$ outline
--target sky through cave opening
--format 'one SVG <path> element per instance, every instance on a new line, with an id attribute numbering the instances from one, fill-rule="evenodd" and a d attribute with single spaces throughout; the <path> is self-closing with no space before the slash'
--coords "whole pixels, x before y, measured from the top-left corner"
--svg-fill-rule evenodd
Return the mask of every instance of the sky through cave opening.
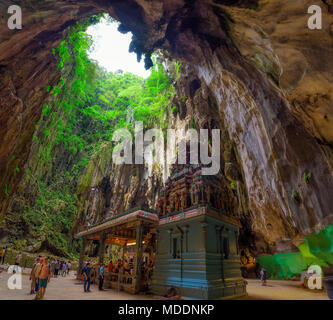
<path id="1" fill-rule="evenodd" d="M 89 57 L 109 72 L 116 72 L 120 70 L 131 73 L 144 78 L 148 78 L 151 72 L 145 69 L 143 58 L 139 63 L 137 60 L 137 55 L 133 52 L 129 52 L 129 48 L 132 38 L 132 33 L 123 34 L 118 31 L 119 23 L 108 16 L 104 15 L 97 24 L 94 24 L 88 27 L 86 33 L 92 37 L 93 45 L 89 53 Z"/>

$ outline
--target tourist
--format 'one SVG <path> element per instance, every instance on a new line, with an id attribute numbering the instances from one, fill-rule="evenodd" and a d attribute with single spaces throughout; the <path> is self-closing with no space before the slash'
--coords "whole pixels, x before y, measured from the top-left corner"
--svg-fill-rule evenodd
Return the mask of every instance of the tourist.
<path id="1" fill-rule="evenodd" d="M 71 263 L 72 262 L 68 261 L 67 266 L 67 275 L 68 275 L 71 269 Z"/>
<path id="2" fill-rule="evenodd" d="M 55 277 L 55 263 L 56 265 L 55 259 L 52 259 L 51 264 L 51 277 Z"/>
<path id="3" fill-rule="evenodd" d="M 104 277 L 104 264 L 102 263 L 99 269 L 98 277 L 99 283 L 99 290 L 105 290 L 103 289 Z"/>
<path id="4" fill-rule="evenodd" d="M 34 294 L 35 292 L 36 280 L 35 275 L 36 267 L 39 263 L 39 258 L 36 258 L 35 262 L 32 267 L 29 280 L 31 280 L 31 287 L 30 294 Z"/>
<path id="5" fill-rule="evenodd" d="M 265 268 L 262 268 L 260 272 L 261 287 L 262 286 L 266 286 L 267 276 L 267 270 L 266 272 Z"/>
<path id="6" fill-rule="evenodd" d="M 100 266 L 99 264 L 95 264 L 94 267 L 94 283 L 95 285 L 98 280 L 99 282 L 99 274 Z"/>
<path id="7" fill-rule="evenodd" d="M 96 264 L 94 264 L 93 266 L 92 264 L 91 273 L 91 283 L 95 284 L 96 281 L 98 268 Z"/>
<path id="8" fill-rule="evenodd" d="M 112 260 L 111 260 L 108 265 L 108 272 L 111 273 L 113 272 L 113 264 Z"/>
<path id="9" fill-rule="evenodd" d="M 15 263 L 15 267 L 14 269 L 15 271 L 19 269 L 18 268 L 20 265 L 22 259 L 22 255 L 21 252 L 16 256 Z"/>
<path id="10" fill-rule="evenodd" d="M 5 249 L 4 253 L 2 257 L 2 264 L 6 263 L 5 262 L 5 259 L 7 251 L 7 246 L 3 249 Z"/>
<path id="11" fill-rule="evenodd" d="M 85 267 L 84 267 L 82 271 L 84 283 L 84 292 L 92 292 L 90 291 L 91 279 L 91 267 L 89 262 L 88 261 Z"/>
<path id="12" fill-rule="evenodd" d="M 66 262 L 63 261 L 62 268 L 62 276 L 65 277 L 67 272 L 66 271 L 67 267 Z"/>
<path id="13" fill-rule="evenodd" d="M 58 260 L 56 260 L 55 267 L 55 277 L 56 279 L 59 273 L 60 265 L 60 261 Z"/>
<path id="14" fill-rule="evenodd" d="M 130 268 L 128 263 L 126 259 L 123 266 L 123 269 L 124 273 L 130 274 Z"/>
<path id="15" fill-rule="evenodd" d="M 38 297 L 39 285 L 39 280 L 38 276 L 42 265 L 41 263 L 42 261 L 42 257 L 40 256 L 36 259 L 38 259 L 38 261 L 35 266 L 34 269 L 34 283 L 35 283 L 34 287 L 34 291 L 36 294 L 36 298 Z"/>
<path id="16" fill-rule="evenodd" d="M 5 249 L 4 246 L 0 253 L 0 261 L 2 262 L 4 254 L 5 254 Z"/>
<path id="17" fill-rule="evenodd" d="M 15 265 L 19 266 L 22 259 L 22 253 L 21 252 L 16 256 Z"/>
<path id="18" fill-rule="evenodd" d="M 48 259 L 46 256 L 43 260 L 41 267 L 38 273 L 39 285 L 39 289 L 38 294 L 36 297 L 37 299 L 42 300 L 44 299 L 45 294 L 47 285 L 50 280 L 51 270 L 49 262 L 48 264 Z"/>

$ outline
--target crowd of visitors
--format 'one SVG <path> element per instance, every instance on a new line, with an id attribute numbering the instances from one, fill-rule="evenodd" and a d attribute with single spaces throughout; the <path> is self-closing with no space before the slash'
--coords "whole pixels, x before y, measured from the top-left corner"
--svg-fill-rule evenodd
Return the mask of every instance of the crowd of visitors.
<path id="1" fill-rule="evenodd" d="M 63 277 L 64 277 L 69 274 L 69 272 L 71 268 L 71 263 L 70 261 L 66 262 L 63 260 L 57 260 L 53 259 L 51 263 L 51 272 L 53 277 L 56 278 L 61 275 Z"/>
<path id="2" fill-rule="evenodd" d="M 111 259 L 107 266 L 102 263 L 97 263 L 93 265 L 88 261 L 82 269 L 81 273 L 83 280 L 84 292 L 90 292 L 90 284 L 98 282 L 98 286 L 99 290 L 103 290 L 104 280 L 107 272 L 110 276 L 109 280 L 113 281 L 117 281 L 121 279 L 122 282 L 131 283 L 132 281 L 132 276 L 134 276 L 134 264 L 133 259 L 128 260 L 126 259 L 119 259 L 114 263 Z M 148 262 L 147 264 L 144 260 L 141 264 L 141 279 L 143 283 L 148 283 L 152 276 L 153 270 L 153 261 Z M 125 277 L 118 277 L 118 274 L 125 275 Z"/>
<path id="3" fill-rule="evenodd" d="M 90 287 L 91 283 L 94 283 L 97 278 L 98 281 L 98 286 L 99 290 L 104 290 L 103 288 L 105 272 L 105 267 L 104 263 L 92 266 L 88 261 L 85 266 L 83 268 L 81 272 L 82 276 L 83 276 L 84 286 L 84 292 L 91 292 Z"/>
<path id="4" fill-rule="evenodd" d="M 66 262 L 62 260 L 58 260 L 52 259 L 51 263 L 49 263 L 49 257 L 45 257 L 39 256 L 36 260 L 32 267 L 31 274 L 30 273 L 31 287 L 30 294 L 36 294 L 35 299 L 38 300 L 43 300 L 45 293 L 47 285 L 49 282 L 51 277 L 57 278 L 59 274 L 59 270 L 62 276 L 64 277 L 70 273 L 71 267 L 71 261 Z"/>
<path id="5" fill-rule="evenodd" d="M 117 273 L 121 272 L 128 275 L 133 275 L 134 271 L 134 266 L 133 259 L 128 260 L 126 259 L 122 260 L 118 259 L 116 263 L 113 263 L 111 260 L 108 265 L 107 271 L 111 273 Z M 150 280 L 153 270 L 153 262 L 151 261 L 147 264 L 144 260 L 141 264 L 141 270 L 142 274 L 146 275 Z"/>
<path id="6" fill-rule="evenodd" d="M 107 265 L 100 263 L 92 264 L 89 262 L 82 268 L 81 273 L 83 280 L 84 292 L 91 292 L 90 287 L 92 283 L 98 283 L 98 289 L 103 291 L 105 273 L 109 273 L 111 276 L 110 281 L 118 281 L 118 279 L 126 279 L 126 281 L 132 281 L 132 276 L 134 276 L 134 265 L 133 258 L 129 259 L 118 259 L 116 263 L 111 260 Z M 72 267 L 71 261 L 66 261 L 58 259 L 51 259 L 48 257 L 38 256 L 33 264 L 30 275 L 30 279 L 31 283 L 30 290 L 31 295 L 35 294 L 35 300 L 43 300 L 44 298 L 47 286 L 51 278 L 66 277 L 69 273 Z M 153 270 L 153 262 L 146 263 L 145 261 L 142 261 L 141 266 L 141 279 L 144 281 L 148 281 L 151 277 Z M 14 272 L 17 272 L 18 267 L 22 265 L 22 254 L 20 251 L 15 258 L 15 263 Z M 3 247 L 0 251 L 0 263 L 4 264 L 8 247 Z M 118 274 L 124 275 L 129 277 L 124 277 L 118 278 Z"/>

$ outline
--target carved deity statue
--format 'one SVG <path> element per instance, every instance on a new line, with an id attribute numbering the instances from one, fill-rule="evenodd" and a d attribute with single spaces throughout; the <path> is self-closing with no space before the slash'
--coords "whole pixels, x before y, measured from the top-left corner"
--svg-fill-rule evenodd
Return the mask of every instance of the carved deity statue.
<path id="1" fill-rule="evenodd" d="M 176 193 L 174 196 L 174 207 L 175 211 L 178 211 L 179 209 L 178 195 Z"/>
<path id="2" fill-rule="evenodd" d="M 198 186 L 196 186 L 195 189 L 195 205 L 199 204 L 200 198 L 200 190 Z"/>
<path id="3" fill-rule="evenodd" d="M 194 188 L 192 187 L 190 191 L 191 206 L 194 206 L 195 205 L 194 192 Z"/>

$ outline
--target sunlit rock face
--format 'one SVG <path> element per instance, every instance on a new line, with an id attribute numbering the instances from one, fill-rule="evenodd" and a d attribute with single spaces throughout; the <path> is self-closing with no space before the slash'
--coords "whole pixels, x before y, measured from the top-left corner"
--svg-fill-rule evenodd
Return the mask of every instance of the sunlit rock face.
<path id="1" fill-rule="evenodd" d="M 161 172 L 155 169 L 149 176 L 147 167 L 140 165 L 116 165 L 112 162 L 111 153 L 111 145 L 106 144 L 101 150 L 90 162 L 81 176 L 78 182 L 77 192 L 80 198 L 80 206 L 78 212 L 77 223 L 79 228 L 83 221 L 87 221 L 91 224 L 98 223 L 117 214 L 136 207 L 142 207 L 151 208 L 155 206 L 162 182 Z"/>
<path id="2" fill-rule="evenodd" d="M 0 125 L 1 144 L 0 149 L 1 210 L 4 215 L 8 208 L 8 204 L 25 171 L 15 172 L 16 167 L 23 167 L 29 157 L 33 132 L 41 113 L 43 102 L 47 97 L 46 83 L 55 83 L 59 76 L 56 69 L 57 62 L 50 52 L 66 36 L 65 28 L 81 19 L 100 12 L 107 12 L 121 22 L 122 32 L 131 31 L 134 35 L 131 49 L 140 56 L 146 53 L 145 64 L 150 65 L 148 55 L 156 49 L 161 49 L 168 58 L 183 62 L 182 75 L 175 83 L 179 108 L 170 119 L 170 125 L 175 127 L 195 121 L 197 127 L 218 128 L 222 130 L 222 151 L 221 168 L 226 178 L 226 186 L 233 181 L 238 187 L 227 195 L 230 201 L 236 201 L 235 211 L 244 226 L 244 245 L 252 245 L 255 253 L 273 253 L 280 238 L 295 238 L 317 231 L 333 222 L 332 178 L 333 144 L 333 19 L 331 1 L 276 0 L 258 1 L 204 1 L 161 1 L 130 0 L 114 1 L 46 1 L 31 1 L 23 7 L 23 30 L 9 31 L 3 18 L 0 25 Z M 94 178 L 79 193 L 83 204 L 91 207 L 89 213 L 94 221 L 102 217 L 106 207 L 109 214 L 135 204 L 136 194 L 139 190 L 140 203 L 154 204 L 157 191 L 149 191 L 148 183 L 135 180 L 146 176 L 142 173 L 133 176 L 133 169 L 112 168 L 104 174 Z M 307 8 L 314 4 L 320 5 L 323 12 L 323 29 L 310 31 L 307 27 Z M 10 1 L 2 1 L 0 8 L 2 13 L 10 5 Z M 1 191 L 6 187 L 8 195 Z"/>

